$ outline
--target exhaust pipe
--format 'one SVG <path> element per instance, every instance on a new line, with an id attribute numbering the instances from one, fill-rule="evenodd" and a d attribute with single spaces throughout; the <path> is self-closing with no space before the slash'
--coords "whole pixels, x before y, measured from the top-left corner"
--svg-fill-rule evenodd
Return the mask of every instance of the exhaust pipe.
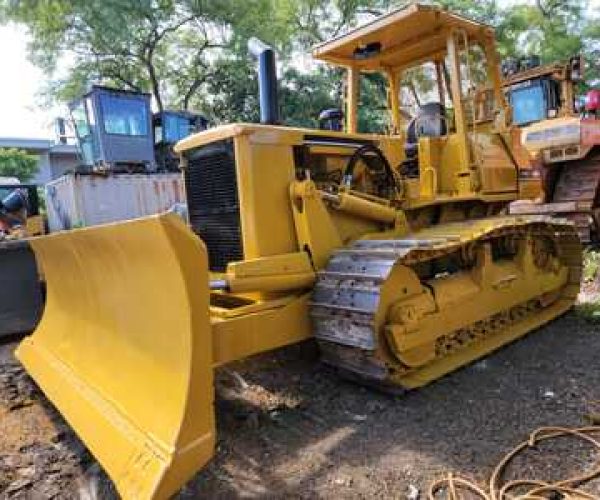
<path id="1" fill-rule="evenodd" d="M 278 95 L 277 80 L 274 49 L 253 36 L 248 42 L 248 50 L 258 61 L 259 94 L 260 110 L 260 120 L 262 124 L 277 124 L 280 122 L 278 101 Z"/>

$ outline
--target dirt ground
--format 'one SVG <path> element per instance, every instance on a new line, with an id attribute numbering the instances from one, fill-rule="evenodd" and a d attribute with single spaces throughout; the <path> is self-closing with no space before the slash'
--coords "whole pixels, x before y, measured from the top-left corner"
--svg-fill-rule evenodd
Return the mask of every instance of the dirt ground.
<path id="1" fill-rule="evenodd" d="M 178 498 L 412 498 L 424 497 L 428 483 L 449 471 L 460 472 L 483 483 L 502 455 L 539 426 L 554 425 L 580 426 L 588 413 L 600 411 L 600 326 L 571 313 L 492 355 L 429 386 L 396 399 L 342 380 L 320 363 L 313 343 L 306 343 L 236 365 L 218 373 L 216 406 L 219 442 L 215 459 L 181 491 Z M 37 390 L 10 354 L 15 344 L 0 347 L 0 498 L 109 498 L 110 486 L 85 448 Z M 592 466 L 595 458 L 589 447 L 570 440 L 542 446 L 514 467 L 521 475 L 549 473 L 556 476 Z M 600 497 L 600 484 L 591 484 L 587 489 Z"/>

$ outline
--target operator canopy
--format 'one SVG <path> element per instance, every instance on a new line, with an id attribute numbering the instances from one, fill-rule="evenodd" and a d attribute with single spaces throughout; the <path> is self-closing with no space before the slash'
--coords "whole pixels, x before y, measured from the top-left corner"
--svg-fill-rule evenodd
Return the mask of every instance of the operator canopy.
<path id="1" fill-rule="evenodd" d="M 403 9 L 392 12 L 348 33 L 316 46 L 313 50 L 313 57 L 336 65 L 357 67 L 363 70 L 378 70 L 384 68 L 399 68 L 412 65 L 444 55 L 446 51 L 447 36 L 453 29 L 465 31 L 469 39 L 483 41 L 487 38 L 494 38 L 494 31 L 492 27 L 445 11 L 438 7 L 416 4 Z"/>

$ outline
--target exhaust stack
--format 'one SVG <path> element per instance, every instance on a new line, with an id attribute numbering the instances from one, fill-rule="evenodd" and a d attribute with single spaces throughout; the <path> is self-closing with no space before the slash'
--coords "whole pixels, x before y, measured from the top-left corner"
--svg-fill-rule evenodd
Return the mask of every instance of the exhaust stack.
<path id="1" fill-rule="evenodd" d="M 248 42 L 248 50 L 258 61 L 259 94 L 260 110 L 260 120 L 262 124 L 278 124 L 280 121 L 279 112 L 277 80 L 274 49 L 253 36 Z"/>

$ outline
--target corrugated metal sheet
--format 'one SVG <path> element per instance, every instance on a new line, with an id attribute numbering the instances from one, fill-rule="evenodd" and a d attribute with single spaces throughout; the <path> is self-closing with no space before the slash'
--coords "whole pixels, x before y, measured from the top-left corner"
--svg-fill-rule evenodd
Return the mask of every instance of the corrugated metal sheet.
<path id="1" fill-rule="evenodd" d="M 115 174 L 107 176 L 69 174 L 46 184 L 46 200 L 49 228 L 51 232 L 131 219 L 162 212 L 168 210 L 174 205 L 185 201 L 183 181 L 179 173 L 165 173 L 163 174 Z"/>

